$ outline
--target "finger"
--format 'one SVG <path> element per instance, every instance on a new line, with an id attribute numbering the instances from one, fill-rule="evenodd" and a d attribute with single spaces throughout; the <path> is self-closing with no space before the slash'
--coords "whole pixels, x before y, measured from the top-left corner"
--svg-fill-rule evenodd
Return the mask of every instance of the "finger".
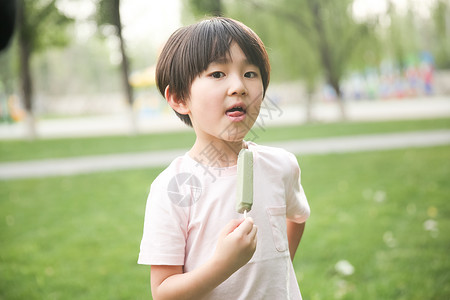
<path id="1" fill-rule="evenodd" d="M 252 239 L 256 239 L 258 229 L 256 225 L 253 225 L 253 227 L 250 233 L 249 232 L 249 237 Z"/>
<path id="2" fill-rule="evenodd" d="M 242 220 L 233 219 L 232 221 L 231 219 L 223 229 L 222 228 L 221 235 L 227 235 L 234 231 L 242 222 Z"/>
<path id="3" fill-rule="evenodd" d="M 253 239 L 255 249 L 256 249 L 257 243 L 257 228 L 255 224 L 254 227 L 251 234 L 252 234 L 252 241 Z"/>
<path id="4" fill-rule="evenodd" d="M 249 218 L 244 219 L 240 225 L 233 231 L 240 234 L 248 235 L 251 231 L 252 231 L 254 223 L 252 218 L 248 217 Z"/>

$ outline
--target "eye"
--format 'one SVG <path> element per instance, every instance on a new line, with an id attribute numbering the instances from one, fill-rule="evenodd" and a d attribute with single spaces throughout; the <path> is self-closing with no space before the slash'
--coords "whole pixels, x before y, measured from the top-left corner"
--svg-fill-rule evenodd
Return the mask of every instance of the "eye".
<path id="1" fill-rule="evenodd" d="M 252 72 L 246 72 L 244 75 L 244 77 L 249 78 L 254 78 L 258 76 L 257 72 L 250 71 Z"/>
<path id="2" fill-rule="evenodd" d="M 217 71 L 212 73 L 211 72 L 210 76 L 217 79 L 224 77 L 225 75 L 223 72 Z"/>

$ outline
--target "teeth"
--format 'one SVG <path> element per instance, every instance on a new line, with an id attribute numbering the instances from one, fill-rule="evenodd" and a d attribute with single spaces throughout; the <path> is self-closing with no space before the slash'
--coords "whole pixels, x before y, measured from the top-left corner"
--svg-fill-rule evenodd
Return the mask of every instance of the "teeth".
<path id="1" fill-rule="evenodd" d="M 233 112 L 234 111 L 243 111 L 243 108 L 241 107 L 235 107 L 229 110 L 229 111 Z"/>

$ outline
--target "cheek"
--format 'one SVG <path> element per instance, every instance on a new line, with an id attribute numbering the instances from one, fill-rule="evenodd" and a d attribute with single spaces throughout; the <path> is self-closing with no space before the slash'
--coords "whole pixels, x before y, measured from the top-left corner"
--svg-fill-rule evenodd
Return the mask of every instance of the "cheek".
<path id="1" fill-rule="evenodd" d="M 250 102 L 252 107 L 254 107 L 254 109 L 259 111 L 263 101 L 263 96 L 264 92 L 263 88 L 255 88 L 251 94 L 251 98 Z"/>
<path id="2" fill-rule="evenodd" d="M 249 120 L 252 120 L 252 124 L 255 122 L 258 117 L 260 113 L 261 107 L 261 100 L 255 100 L 250 106 L 247 110 L 248 115 L 250 116 Z"/>
<path id="3" fill-rule="evenodd" d="M 223 101 L 218 98 L 213 92 L 206 92 L 202 94 L 192 95 L 193 96 L 197 96 L 192 98 L 191 106 L 191 110 L 192 118 L 196 120 L 201 123 L 211 124 L 215 124 L 220 117 L 224 114 Z"/>
<path id="4" fill-rule="evenodd" d="M 220 95 L 217 90 L 210 88 L 208 89 L 204 89 L 194 94 L 192 98 L 193 102 L 193 108 L 198 112 L 203 112 L 211 114 L 215 114 L 223 111 L 223 103 L 224 99 Z M 203 116 L 206 117 L 208 116 Z"/>
<path id="5" fill-rule="evenodd" d="M 250 99 L 252 103 L 255 102 L 261 102 L 263 98 L 264 90 L 263 85 L 261 81 L 254 81 L 249 84 L 247 88 L 248 90 Z"/>

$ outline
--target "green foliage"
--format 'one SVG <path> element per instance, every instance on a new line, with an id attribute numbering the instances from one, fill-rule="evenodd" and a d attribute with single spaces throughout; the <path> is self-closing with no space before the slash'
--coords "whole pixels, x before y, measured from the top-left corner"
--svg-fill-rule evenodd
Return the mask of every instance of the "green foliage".
<path id="1" fill-rule="evenodd" d="M 187 6 L 194 15 L 194 16 L 198 18 L 202 18 L 205 16 L 219 16 L 223 15 L 222 6 L 221 0 L 185 0 Z"/>
<path id="2" fill-rule="evenodd" d="M 27 40 L 28 51 L 32 54 L 43 53 L 52 47 L 63 47 L 68 45 L 71 40 L 68 31 L 69 27 L 73 23 L 73 19 L 68 17 L 58 10 L 55 0 L 51 1 L 45 0 L 39 0 L 33 1 L 25 0 L 20 2 L 24 4 L 24 16 L 23 29 L 16 25 L 16 37 L 7 50 L 0 53 L 0 84 L 0 95 L 5 92 L 5 95 L 13 94 L 16 83 L 17 75 L 19 67 L 18 61 L 19 45 L 17 38 L 19 29 L 23 32 L 24 36 Z"/>
<path id="3" fill-rule="evenodd" d="M 43 92 L 47 95 L 53 95 L 102 94 L 106 93 L 117 92 L 121 90 L 120 79 L 116 66 L 110 63 L 109 59 L 109 51 L 103 39 L 99 35 L 95 35 L 87 42 L 74 41 L 67 47 L 63 49 L 50 49 L 34 58 L 32 65 L 36 90 L 38 92 Z"/>
<path id="4" fill-rule="evenodd" d="M 98 25 L 112 25 L 116 27 L 119 25 L 117 20 L 117 16 L 120 6 L 120 0 L 99 0 L 97 3 L 97 9 L 96 20 Z"/>
<path id="5" fill-rule="evenodd" d="M 15 74 L 14 70 L 16 69 L 17 53 L 11 50 L 17 47 L 16 43 L 12 43 L 7 50 L 0 52 L 0 66 L 2 66 L 0 69 L 0 98 L 2 94 L 9 95 L 13 94 L 15 86 Z"/>
<path id="6" fill-rule="evenodd" d="M 437 1 L 433 10 L 433 21 L 435 30 L 435 34 L 434 38 L 435 42 L 435 47 L 433 52 L 435 56 L 436 67 L 442 69 L 450 69 L 450 6 L 450 2 L 447 0 L 441 0 Z"/>
<path id="7" fill-rule="evenodd" d="M 368 48 L 369 43 L 376 41 L 373 22 L 357 23 L 350 14 L 352 1 L 311 0 L 305 1 L 282 0 L 278 1 L 251 1 L 249 5 L 250 9 L 242 9 L 242 2 L 235 2 L 234 7 L 230 9 L 230 16 L 235 16 L 251 26 L 257 31 L 261 31 L 264 40 L 270 49 L 277 49 L 275 54 L 271 56 L 274 69 L 279 69 L 305 81 L 309 90 L 313 89 L 318 80 L 320 75 L 340 94 L 340 81 L 351 66 L 365 64 L 365 58 L 369 57 L 373 60 L 379 56 L 373 53 L 377 48 Z M 368 51 L 367 49 L 371 49 L 372 55 L 361 55 Z"/>
<path id="8" fill-rule="evenodd" d="M 437 0 L 431 8 L 429 17 L 419 16 L 409 1 L 406 12 L 400 12 L 391 2 L 387 13 L 383 18 L 386 24 L 381 29 L 379 34 L 383 43 L 382 51 L 384 59 L 390 60 L 401 69 L 409 65 L 418 65 L 417 59 L 412 58 L 418 56 L 421 51 L 431 52 L 435 60 L 435 65 L 437 69 L 450 69 L 450 30 L 448 26 L 450 18 L 450 2 L 447 0 Z"/>
<path id="9" fill-rule="evenodd" d="M 271 73 L 271 82 L 291 81 L 300 78 L 306 83 L 308 87 L 314 88 L 320 74 L 320 63 L 317 55 L 308 44 L 308 42 L 298 31 L 294 26 L 289 26 L 269 10 L 254 10 L 254 8 L 250 3 L 244 2 L 244 3 L 230 6 L 227 11 L 227 15 L 240 20 L 255 31 L 263 41 L 265 45 L 269 55 L 272 68 Z M 252 16 L 247 12 L 252 11 Z M 253 17 L 256 13 L 257 17 Z"/>
<path id="10" fill-rule="evenodd" d="M 23 30 L 32 52 L 36 52 L 43 51 L 50 47 L 60 47 L 65 46 L 70 42 L 70 38 L 67 32 L 67 27 L 74 21 L 59 11 L 56 5 L 56 0 L 39 0 L 31 1 L 25 0 L 23 1 L 25 12 L 25 21 Z"/>
<path id="11" fill-rule="evenodd" d="M 414 16 L 410 8 L 406 15 L 399 14 L 391 2 L 389 7 L 388 14 L 391 24 L 390 23 L 388 38 L 385 42 L 385 50 L 389 58 L 390 57 L 402 67 L 407 61 L 407 56 L 411 53 L 417 53 L 418 47 L 416 40 L 417 35 L 416 34 L 414 20 Z"/>

